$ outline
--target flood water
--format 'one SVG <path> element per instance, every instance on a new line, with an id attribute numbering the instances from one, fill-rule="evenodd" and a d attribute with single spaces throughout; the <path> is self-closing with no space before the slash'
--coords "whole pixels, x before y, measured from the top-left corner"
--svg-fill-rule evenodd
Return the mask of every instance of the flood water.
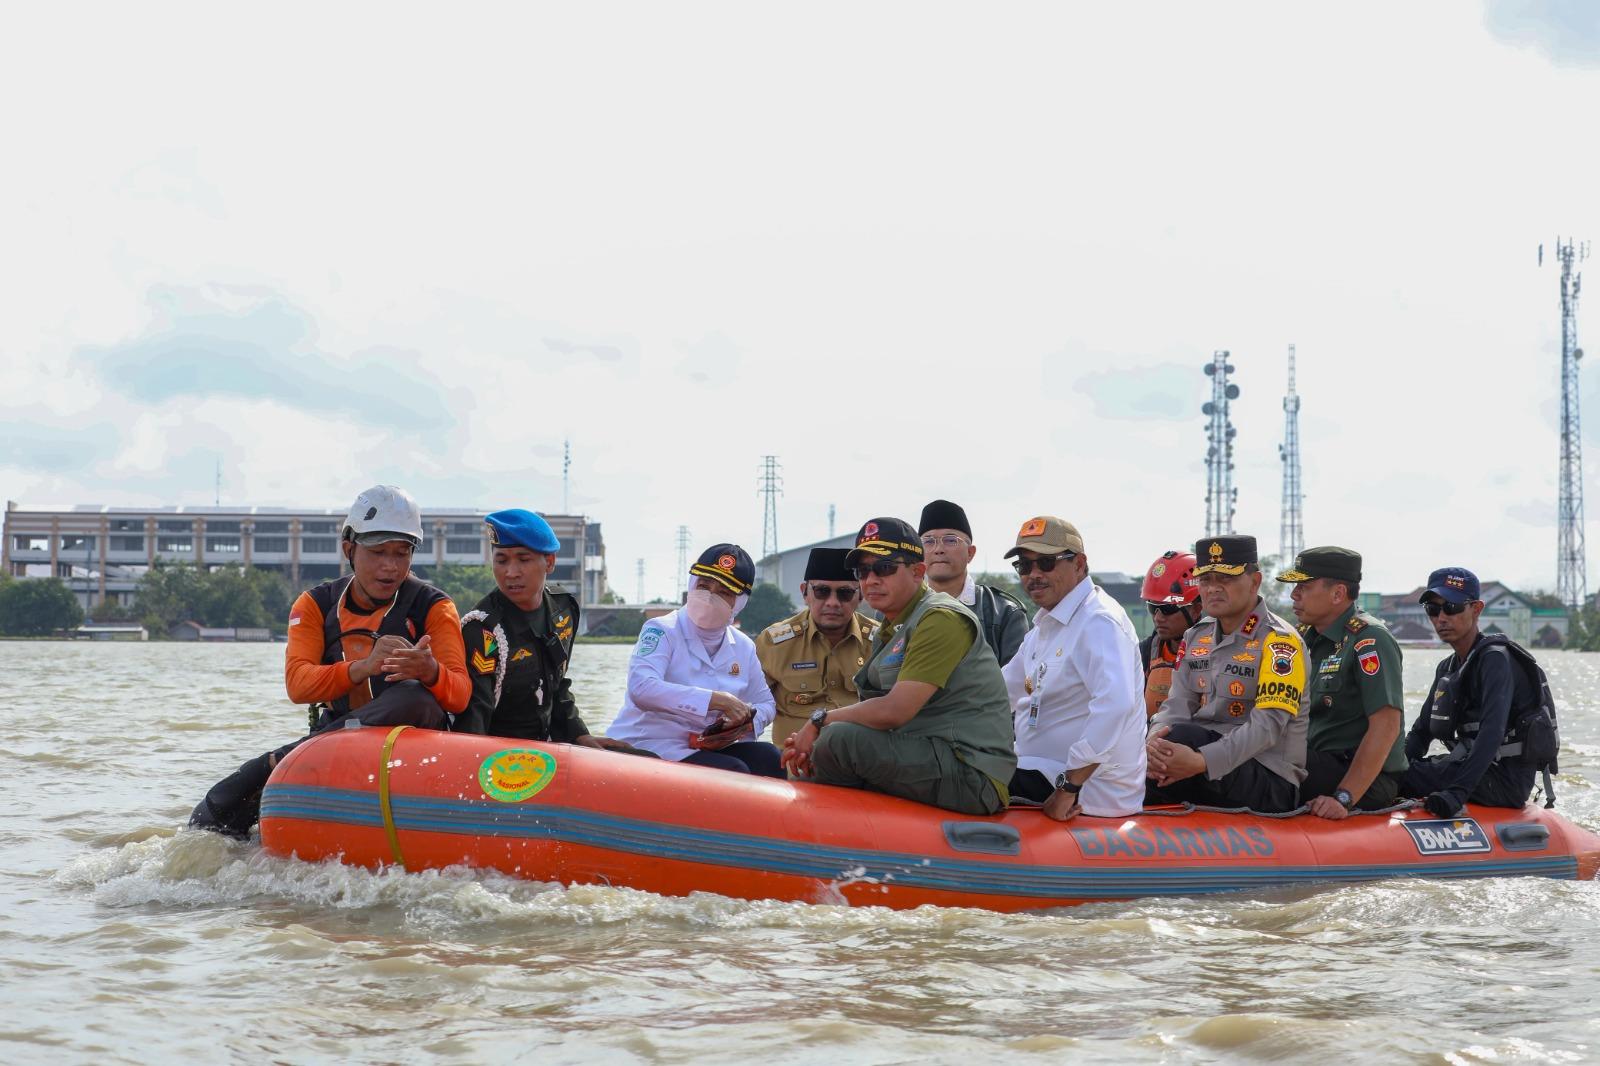
<path id="1" fill-rule="evenodd" d="M 1025 916 L 933 908 L 910 911 L 735 901 L 709 895 L 674 900 L 625 889 L 540 885 L 468 870 L 413 874 L 304 863 L 180 827 L 204 790 L 244 759 L 303 733 L 305 716 L 282 695 L 282 646 L 0 643 L 0 698 L 8 723 L 0 744 L 0 1062 L 650 1062 L 775 1060 L 818 1063 L 950 1062 L 1000 1056 L 1007 1062 L 1197 1062 L 1347 1060 L 1378 1062 L 1594 1061 L 1600 1053 L 1600 884 L 1519 879 L 1467 882 L 1407 880 L 1307 891 L 1103 904 Z M 1600 655 L 1543 654 L 1562 709 L 1564 744 L 1559 810 L 1590 829 L 1600 829 Z M 628 647 L 580 646 L 574 665 L 579 704 L 597 732 L 618 707 Z M 1441 652 L 1407 649 L 1408 721 Z"/>

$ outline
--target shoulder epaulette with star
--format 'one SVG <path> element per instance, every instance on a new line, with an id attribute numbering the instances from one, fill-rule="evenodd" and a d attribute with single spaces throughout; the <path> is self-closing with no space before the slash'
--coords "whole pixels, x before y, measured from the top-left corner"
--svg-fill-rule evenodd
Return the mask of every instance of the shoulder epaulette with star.
<path id="1" fill-rule="evenodd" d="M 1358 633 L 1367 627 L 1368 623 L 1357 616 L 1353 615 L 1348 621 L 1346 627 L 1350 633 Z"/>

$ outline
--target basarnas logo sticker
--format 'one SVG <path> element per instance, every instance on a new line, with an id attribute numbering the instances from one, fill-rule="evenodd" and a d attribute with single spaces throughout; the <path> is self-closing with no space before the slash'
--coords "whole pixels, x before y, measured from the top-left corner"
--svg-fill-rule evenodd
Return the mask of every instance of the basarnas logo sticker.
<path id="1" fill-rule="evenodd" d="M 509 803 L 521 802 L 537 794 L 550 784 L 556 773 L 557 765 L 554 756 L 541 751 L 528 749 L 507 749 L 491 755 L 482 762 L 478 775 L 479 784 L 486 797 Z"/>

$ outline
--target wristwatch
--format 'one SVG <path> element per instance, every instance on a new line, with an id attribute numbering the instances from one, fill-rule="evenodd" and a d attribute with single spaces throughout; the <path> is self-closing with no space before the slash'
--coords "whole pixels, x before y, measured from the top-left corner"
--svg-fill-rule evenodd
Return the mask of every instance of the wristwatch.
<path id="1" fill-rule="evenodd" d="M 1335 792 L 1334 797 L 1337 801 L 1348 810 L 1353 807 L 1354 799 L 1348 790 L 1341 788 Z"/>
<path id="2" fill-rule="evenodd" d="M 1064 771 L 1057 775 L 1055 782 L 1055 788 L 1059 791 L 1064 791 L 1075 795 L 1079 793 L 1083 787 L 1082 783 L 1074 783 L 1069 780 L 1067 773 Z"/>
<path id="3" fill-rule="evenodd" d="M 819 708 L 811 713 L 809 717 L 810 724 L 815 727 L 819 733 L 826 724 L 827 716 L 829 712 L 827 708 Z"/>

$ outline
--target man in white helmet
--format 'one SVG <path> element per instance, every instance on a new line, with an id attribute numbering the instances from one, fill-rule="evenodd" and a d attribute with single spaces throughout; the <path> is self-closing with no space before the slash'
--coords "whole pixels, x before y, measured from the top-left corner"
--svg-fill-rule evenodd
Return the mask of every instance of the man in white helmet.
<path id="1" fill-rule="evenodd" d="M 447 729 L 450 715 L 462 712 L 472 691 L 456 607 L 442 591 L 410 575 L 412 554 L 423 538 L 420 510 L 407 492 L 392 486 L 375 486 L 359 494 L 341 530 L 341 548 L 351 566 L 351 574 L 308 589 L 297 598 L 289 614 L 285 677 L 289 699 L 313 708 L 312 734 L 341 726 L 351 717 L 367 725 L 407 725 Z M 251 760 L 210 790 L 191 816 L 189 825 L 243 838 L 259 818 L 260 793 L 278 760 L 308 737 Z"/>

